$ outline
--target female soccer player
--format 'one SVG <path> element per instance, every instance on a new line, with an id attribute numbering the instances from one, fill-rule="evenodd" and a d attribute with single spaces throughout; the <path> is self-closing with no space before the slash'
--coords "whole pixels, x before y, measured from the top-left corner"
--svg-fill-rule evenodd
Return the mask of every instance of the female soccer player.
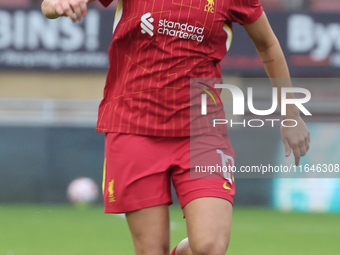
<path id="1" fill-rule="evenodd" d="M 255 45 L 270 78 L 289 78 L 289 73 L 283 53 L 258 0 L 120 0 L 117 8 L 112 41 L 109 51 L 110 66 L 104 91 L 104 98 L 100 104 L 97 131 L 106 133 L 103 189 L 106 213 L 126 213 L 137 255 L 158 255 L 169 254 L 169 218 L 168 207 L 172 202 L 170 190 L 170 178 L 172 180 L 186 219 L 188 238 L 183 241 L 170 253 L 178 255 L 221 255 L 226 253 L 230 236 L 234 190 L 234 181 L 230 178 L 190 178 L 190 135 L 192 135 L 191 143 L 204 145 L 205 150 L 193 150 L 191 157 L 206 164 L 215 165 L 224 160 L 224 164 L 229 165 L 233 162 L 234 154 L 226 132 L 203 134 L 190 133 L 190 78 L 221 78 L 220 62 L 229 49 L 232 37 L 232 23 L 236 22 L 244 26 Z M 295 105 L 289 105 L 285 118 L 297 120 L 298 125 L 294 128 L 281 127 L 281 133 L 287 157 L 293 149 L 296 165 L 309 148 L 309 132 Z M 42 4 L 42 11 L 47 18 L 66 16 L 76 22 L 86 15 L 88 0 L 45 0 Z M 108 6 L 113 0 L 99 0 L 104 6 Z M 290 86 L 290 82 L 273 85 L 279 87 Z"/>

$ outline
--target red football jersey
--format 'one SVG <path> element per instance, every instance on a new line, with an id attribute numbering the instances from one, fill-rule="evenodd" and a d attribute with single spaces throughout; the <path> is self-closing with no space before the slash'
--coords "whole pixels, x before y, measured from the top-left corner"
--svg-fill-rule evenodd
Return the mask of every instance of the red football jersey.
<path id="1" fill-rule="evenodd" d="M 232 23 L 237 22 L 241 25 L 254 22 L 259 18 L 263 11 L 259 0 L 126 0 L 120 0 L 116 12 L 112 42 L 109 51 L 110 66 L 104 91 L 104 98 L 100 104 L 97 129 L 98 132 L 115 132 L 157 136 L 190 136 L 190 78 L 221 78 L 221 69 L 219 63 L 230 48 L 232 37 Z M 104 6 L 108 6 L 113 0 L 100 0 Z"/>

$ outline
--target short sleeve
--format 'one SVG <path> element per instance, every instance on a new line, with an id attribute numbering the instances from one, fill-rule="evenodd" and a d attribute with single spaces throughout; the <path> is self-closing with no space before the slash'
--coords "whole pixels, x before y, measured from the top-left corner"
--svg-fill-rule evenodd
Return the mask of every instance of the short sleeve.
<path id="1" fill-rule="evenodd" d="M 99 0 L 99 1 L 104 7 L 108 7 L 113 1 L 114 0 Z"/>
<path id="2" fill-rule="evenodd" d="M 240 24 L 241 25 L 253 23 L 260 17 L 263 12 L 263 9 L 259 0 L 230 0 L 230 4 L 229 11 L 231 16 L 232 22 L 236 22 Z"/>

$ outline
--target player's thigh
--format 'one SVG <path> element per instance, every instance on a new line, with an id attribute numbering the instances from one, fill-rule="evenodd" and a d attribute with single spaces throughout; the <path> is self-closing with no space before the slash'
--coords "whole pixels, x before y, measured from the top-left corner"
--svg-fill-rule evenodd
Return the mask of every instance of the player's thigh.
<path id="1" fill-rule="evenodd" d="M 169 215 L 168 204 L 164 204 L 130 212 L 126 213 L 127 220 L 132 236 L 135 248 L 136 255 L 158 255 L 169 254 Z"/>
<path id="2" fill-rule="evenodd" d="M 198 254 L 211 255 L 209 254 L 218 255 L 224 255 L 229 244 L 232 218 L 232 204 L 228 201 L 224 199 L 212 197 L 204 197 L 202 198 L 194 199 L 186 205 L 183 209 L 186 219 L 188 236 L 190 247 L 194 255 Z"/>

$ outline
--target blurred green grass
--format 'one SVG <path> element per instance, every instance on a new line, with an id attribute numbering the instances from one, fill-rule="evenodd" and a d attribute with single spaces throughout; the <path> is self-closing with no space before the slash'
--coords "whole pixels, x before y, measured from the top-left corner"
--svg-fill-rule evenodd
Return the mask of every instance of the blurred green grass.
<path id="1" fill-rule="evenodd" d="M 92 255 L 96 254 L 105 255 L 134 255 L 132 242 L 127 224 L 123 216 L 111 215 L 104 215 L 102 207 L 95 207 L 84 210 L 79 210 L 74 207 L 65 205 L 0 205 L 0 255 Z M 262 208 L 238 208 L 234 209 L 231 243 L 227 254 L 244 255 L 301 255 L 340 254 L 340 215 L 328 214 L 284 213 Z M 175 206 L 171 206 L 171 249 L 186 236 L 185 222 L 180 208 Z"/>

